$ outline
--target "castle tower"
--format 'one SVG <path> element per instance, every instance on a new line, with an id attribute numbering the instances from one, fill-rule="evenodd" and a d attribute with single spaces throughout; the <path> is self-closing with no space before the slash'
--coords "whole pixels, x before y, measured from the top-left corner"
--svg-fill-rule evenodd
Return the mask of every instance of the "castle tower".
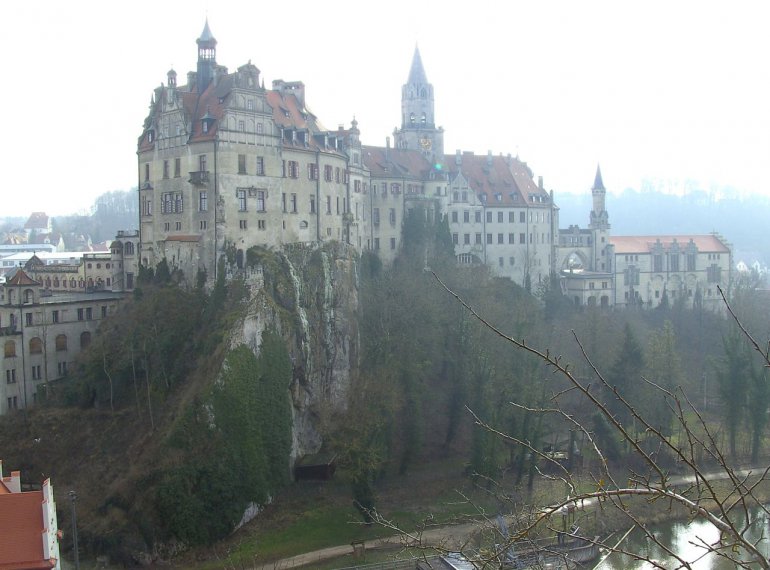
<path id="1" fill-rule="evenodd" d="M 434 110 L 434 97 L 433 86 L 428 82 L 418 47 L 416 46 L 407 83 L 402 88 L 402 125 L 395 133 L 395 148 L 418 149 L 431 161 L 436 157 L 443 157 L 443 128 L 436 128 Z"/>
<path id="2" fill-rule="evenodd" d="M 592 234 L 592 251 L 591 268 L 593 271 L 608 272 L 612 270 L 612 248 L 609 242 L 609 234 L 610 226 L 607 212 L 605 207 L 606 193 L 599 165 L 597 165 L 597 170 L 592 190 L 593 208 L 590 214 L 590 219 L 589 228 Z"/>
<path id="3" fill-rule="evenodd" d="M 202 93 L 213 79 L 216 65 L 216 46 L 217 42 L 211 33 L 207 18 L 205 24 L 202 34 L 196 41 L 198 48 L 197 79 L 197 85 L 198 93 Z"/>
<path id="4" fill-rule="evenodd" d="M 594 183 L 592 188 L 593 208 L 590 214 L 590 219 L 589 228 L 596 229 L 608 230 L 610 227 L 608 219 L 608 213 L 605 208 L 606 190 L 604 186 L 599 164 L 598 164 Z"/>

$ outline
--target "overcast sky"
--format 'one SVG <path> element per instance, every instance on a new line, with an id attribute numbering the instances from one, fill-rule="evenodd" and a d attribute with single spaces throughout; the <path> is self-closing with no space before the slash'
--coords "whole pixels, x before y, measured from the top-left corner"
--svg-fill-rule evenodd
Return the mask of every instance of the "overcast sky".
<path id="1" fill-rule="evenodd" d="M 437 123 L 445 128 L 445 150 L 519 154 L 556 194 L 588 191 L 599 162 L 609 191 L 640 187 L 643 179 L 658 180 L 675 189 L 692 179 L 706 190 L 723 186 L 770 195 L 767 170 L 770 153 L 770 38 L 763 3 L 723 2 L 516 2 L 340 1 L 244 2 L 189 0 L 94 2 L 45 0 L 4 4 L 4 77 L 0 97 L 5 132 L 2 155 L 6 166 L 1 215 L 27 215 L 34 209 L 57 215 L 86 210 L 100 193 L 136 186 L 136 144 L 153 88 L 166 81 L 166 72 L 173 66 L 182 81 L 197 62 L 196 43 L 207 15 L 217 43 L 217 62 L 233 70 L 250 60 L 260 69 L 268 87 L 275 78 L 305 82 L 308 106 L 330 130 L 357 117 L 364 144 L 382 145 L 400 121 L 400 88 L 407 78 L 415 45 L 419 45 L 427 75 L 435 90 Z"/>

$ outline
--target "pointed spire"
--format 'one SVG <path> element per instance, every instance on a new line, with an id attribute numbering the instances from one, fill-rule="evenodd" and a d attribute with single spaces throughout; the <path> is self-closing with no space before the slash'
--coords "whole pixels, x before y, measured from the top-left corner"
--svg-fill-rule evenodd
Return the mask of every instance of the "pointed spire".
<path id="1" fill-rule="evenodd" d="M 592 189 L 595 190 L 606 190 L 603 184 L 602 176 L 601 174 L 600 167 L 597 163 L 597 169 L 594 184 Z"/>
<path id="2" fill-rule="evenodd" d="M 215 44 L 216 41 L 212 34 L 210 30 L 208 20 L 206 16 L 205 25 L 203 31 L 198 41 L 201 42 L 207 42 L 213 40 Z"/>
<path id="3" fill-rule="evenodd" d="M 421 58 L 418 46 L 416 44 L 412 64 L 407 83 L 414 84 L 426 84 L 428 83 L 427 79 Z"/>

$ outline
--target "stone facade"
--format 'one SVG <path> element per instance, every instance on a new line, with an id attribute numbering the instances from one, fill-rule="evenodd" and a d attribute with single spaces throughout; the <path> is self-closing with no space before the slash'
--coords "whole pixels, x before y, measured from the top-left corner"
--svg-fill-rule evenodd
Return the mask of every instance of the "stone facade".
<path id="1" fill-rule="evenodd" d="M 384 147 L 361 146 L 358 124 L 354 119 L 349 129 L 327 130 L 307 108 L 304 83 L 277 80 L 266 90 L 258 69 L 250 62 L 231 73 L 216 62 L 216 42 L 207 23 L 198 43 L 198 71 L 188 73 L 186 86 L 177 86 L 175 70 L 168 73 L 167 83 L 154 91 L 138 146 L 141 213 L 141 262 L 152 267 L 164 259 L 191 280 L 203 271 L 210 282 L 216 275 L 219 257 L 228 255 L 242 268 L 248 249 L 255 246 L 279 247 L 293 243 L 339 241 L 361 251 L 373 251 L 388 264 L 401 248 L 403 222 L 410 212 L 419 211 L 430 220 L 447 219 L 459 264 L 486 264 L 493 273 L 533 287 L 561 270 L 563 290 L 579 305 L 657 304 L 665 288 L 668 296 L 684 295 L 689 299 L 709 299 L 709 285 L 727 284 L 730 274 L 730 247 L 717 236 L 666 236 L 646 238 L 644 251 L 628 251 L 641 246 L 611 235 L 604 184 L 598 168 L 592 192 L 593 204 L 588 227 L 559 230 L 559 212 L 552 195 L 518 157 L 457 151 L 453 156 L 444 154 L 444 130 L 436 123 L 434 90 L 416 48 L 406 85 L 402 86 L 401 123 Z M 672 268 L 657 272 L 660 254 Z M 626 263 L 629 254 L 640 258 L 640 266 Z M 698 270 L 688 272 L 694 251 Z"/>

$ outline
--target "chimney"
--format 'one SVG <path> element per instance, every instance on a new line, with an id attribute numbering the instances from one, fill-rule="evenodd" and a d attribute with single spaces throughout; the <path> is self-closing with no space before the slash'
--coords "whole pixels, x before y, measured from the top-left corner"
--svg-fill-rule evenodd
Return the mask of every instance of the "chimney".
<path id="1" fill-rule="evenodd" d="M 539 189 L 543 190 L 544 186 L 543 185 L 543 177 L 542 175 L 538 177 L 538 185 Z"/>
<path id="2" fill-rule="evenodd" d="M 386 136 L 386 148 L 389 149 L 390 147 L 390 137 L 388 136 Z"/>
<path id="3" fill-rule="evenodd" d="M 492 150 L 488 150 L 487 159 L 487 166 L 491 167 L 493 162 Z"/>

